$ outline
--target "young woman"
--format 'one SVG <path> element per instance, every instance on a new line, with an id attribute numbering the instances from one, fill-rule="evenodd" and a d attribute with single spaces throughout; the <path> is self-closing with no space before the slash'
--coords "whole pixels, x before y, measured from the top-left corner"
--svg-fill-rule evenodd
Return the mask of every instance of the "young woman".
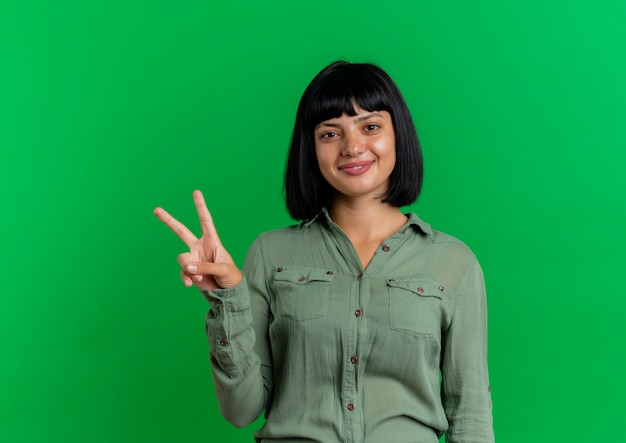
<path id="1" fill-rule="evenodd" d="M 422 184 L 422 156 L 413 121 L 397 86 L 387 74 L 375 65 L 335 62 L 321 71 L 306 88 L 298 108 L 285 175 L 286 208 L 299 225 L 260 235 L 251 246 L 241 273 L 220 241 L 200 191 L 193 193 L 202 228 L 200 239 L 160 207 L 154 213 L 186 243 L 190 251 L 179 255 L 183 283 L 197 286 L 211 305 L 206 321 L 215 390 L 222 414 L 236 426 L 247 426 L 265 410 L 266 423 L 255 435 L 256 442 L 436 442 L 445 432 L 448 443 L 493 442 L 493 435 L 486 346 L 486 307 L 483 275 L 475 257 L 462 242 L 435 230 L 412 213 L 404 214 L 398 209 L 417 200 Z"/>

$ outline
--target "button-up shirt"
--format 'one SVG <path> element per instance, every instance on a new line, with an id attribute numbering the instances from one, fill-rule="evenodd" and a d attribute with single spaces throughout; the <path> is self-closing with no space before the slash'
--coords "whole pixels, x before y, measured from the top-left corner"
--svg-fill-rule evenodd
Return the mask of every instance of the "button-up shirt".
<path id="1" fill-rule="evenodd" d="M 486 336 L 486 301 L 482 271 L 473 253 L 461 241 L 435 230 L 411 213 L 406 224 L 382 243 L 365 270 L 349 238 L 324 210 L 318 217 L 306 223 L 260 235 L 251 246 L 244 265 L 244 281 L 236 287 L 204 293 L 211 306 L 206 322 L 215 391 L 222 414 L 236 426 L 247 426 L 265 410 L 266 424 L 254 434 L 257 442 L 436 443 L 445 432 L 448 443 L 486 443 L 494 442 L 487 363 Z"/>

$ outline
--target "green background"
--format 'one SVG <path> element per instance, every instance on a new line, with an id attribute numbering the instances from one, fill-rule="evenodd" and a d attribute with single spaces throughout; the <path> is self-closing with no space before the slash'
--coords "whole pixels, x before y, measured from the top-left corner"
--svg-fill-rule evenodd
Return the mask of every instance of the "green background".
<path id="1" fill-rule="evenodd" d="M 239 264 L 257 233 L 290 224 L 281 197 L 282 172 L 297 102 L 308 81 L 325 65 L 339 58 L 380 63 L 399 84 L 413 113 L 425 154 L 426 177 L 422 198 L 411 208 L 436 228 L 463 239 L 477 254 L 486 274 L 489 304 L 490 363 L 496 437 L 500 443 L 615 441 L 626 416 L 625 297 L 626 200 L 623 170 L 626 163 L 626 1 L 447 1 L 240 2 L 180 1 L 56 1 L 0 1 L 0 176 L 2 227 L 0 282 L 0 442 L 250 442 L 255 426 L 237 430 L 220 417 L 212 389 L 203 323 L 207 305 L 197 293 L 179 283 L 176 256 L 185 246 L 151 214 L 158 204 L 197 229 L 191 190 L 203 189 L 225 245 Z"/>

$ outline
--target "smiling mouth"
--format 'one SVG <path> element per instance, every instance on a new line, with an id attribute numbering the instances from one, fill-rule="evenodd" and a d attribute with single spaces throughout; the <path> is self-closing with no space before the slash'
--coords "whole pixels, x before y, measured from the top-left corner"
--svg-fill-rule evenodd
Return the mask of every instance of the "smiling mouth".
<path id="1" fill-rule="evenodd" d="M 367 166 L 371 165 L 374 161 L 361 161 L 357 162 L 347 163 L 339 167 L 339 169 L 360 169 Z"/>
<path id="2" fill-rule="evenodd" d="M 350 175 L 359 175 L 363 173 L 367 172 L 373 163 L 373 161 L 364 161 L 360 162 L 357 162 L 346 164 L 338 168 L 342 171 Z"/>

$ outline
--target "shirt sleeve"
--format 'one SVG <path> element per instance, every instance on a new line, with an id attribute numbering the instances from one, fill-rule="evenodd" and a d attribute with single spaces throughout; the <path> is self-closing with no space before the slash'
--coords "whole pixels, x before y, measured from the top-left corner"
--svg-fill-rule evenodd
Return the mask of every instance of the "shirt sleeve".
<path id="1" fill-rule="evenodd" d="M 449 443 L 487 443 L 494 442 L 492 419 L 492 408 L 487 361 L 487 317 L 485 287 L 482 271 L 478 263 L 474 260 L 455 299 L 451 322 L 445 335 L 442 364 L 442 398 L 449 424 L 445 439 Z"/>
<path id="2" fill-rule="evenodd" d="M 251 423 L 261 414 L 268 404 L 272 387 L 270 352 L 268 340 L 269 302 L 267 297 L 264 268 L 258 243 L 254 242 L 250 249 L 244 267 L 244 281 L 233 288 L 202 291 L 211 306 L 206 318 L 206 330 L 210 348 L 210 360 L 212 367 L 214 388 L 221 413 L 229 422 L 238 427 L 244 427 Z"/>

